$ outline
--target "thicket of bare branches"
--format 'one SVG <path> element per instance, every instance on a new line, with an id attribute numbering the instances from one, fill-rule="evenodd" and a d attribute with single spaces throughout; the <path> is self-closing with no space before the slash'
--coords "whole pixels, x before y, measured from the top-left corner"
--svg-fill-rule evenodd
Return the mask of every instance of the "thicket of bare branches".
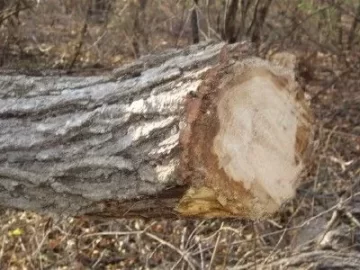
<path id="1" fill-rule="evenodd" d="M 264 54 L 271 48 L 305 48 L 335 54 L 342 57 L 347 53 L 358 50 L 360 41 L 359 34 L 360 7 L 357 1 L 332 0 L 324 1 L 302 0 L 287 0 L 283 1 L 263 0 L 252 1 L 248 0 L 164 1 L 130 0 L 126 1 L 112 0 L 83 0 L 79 1 L 57 0 L 40 1 L 30 0 L 18 0 L 12 1 L 2 0 L 0 4 L 0 35 L 2 42 L 0 50 L 1 55 L 0 64 L 4 67 L 45 68 L 106 67 L 120 64 L 142 55 L 173 47 L 177 47 L 205 40 L 226 40 L 230 42 L 252 40 Z"/>

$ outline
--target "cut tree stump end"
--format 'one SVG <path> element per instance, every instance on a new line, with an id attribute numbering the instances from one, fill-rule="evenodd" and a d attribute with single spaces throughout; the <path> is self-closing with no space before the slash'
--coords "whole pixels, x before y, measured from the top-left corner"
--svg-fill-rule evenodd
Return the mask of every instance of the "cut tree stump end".
<path id="1" fill-rule="evenodd" d="M 190 187 L 180 201 L 176 209 L 181 215 L 204 217 L 233 216 L 249 218 L 261 218 L 272 214 L 278 210 L 282 203 L 293 197 L 299 182 L 300 175 L 304 170 L 309 159 L 313 133 L 312 125 L 313 118 L 292 70 L 258 58 L 249 58 L 238 61 L 226 60 L 206 73 L 204 80 L 196 93 L 192 93 L 187 99 L 185 123 L 180 138 L 182 153 L 180 166 L 182 178 L 189 183 Z"/>

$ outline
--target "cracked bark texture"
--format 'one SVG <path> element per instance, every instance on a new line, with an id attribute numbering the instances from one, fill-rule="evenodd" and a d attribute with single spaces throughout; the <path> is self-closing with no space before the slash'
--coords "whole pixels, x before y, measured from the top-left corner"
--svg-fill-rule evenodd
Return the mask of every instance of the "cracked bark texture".
<path id="1" fill-rule="evenodd" d="M 209 43 L 190 47 L 184 50 L 171 50 L 156 56 L 146 56 L 135 62 L 115 70 L 110 74 L 84 76 L 80 75 L 72 76 L 56 74 L 39 76 L 8 74 L 0 74 L 0 205 L 5 207 L 68 215 L 78 215 L 95 213 L 112 216 L 144 216 L 148 217 L 176 215 L 173 208 L 185 189 L 174 172 L 178 163 L 179 144 L 179 128 L 183 107 L 183 99 L 188 93 L 197 89 L 202 80 L 201 75 L 218 61 L 218 56 L 224 44 L 213 44 Z"/>

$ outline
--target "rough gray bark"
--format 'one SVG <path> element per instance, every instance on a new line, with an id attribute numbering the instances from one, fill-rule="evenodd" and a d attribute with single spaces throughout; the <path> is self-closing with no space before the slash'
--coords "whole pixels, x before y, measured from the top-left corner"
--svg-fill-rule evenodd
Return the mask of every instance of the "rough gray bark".
<path id="1" fill-rule="evenodd" d="M 299 86 L 296 82 L 293 68 L 249 56 L 253 53 L 248 43 L 230 45 L 218 44 L 204 44 L 177 51 L 169 51 L 161 55 L 144 57 L 137 62 L 114 71 L 111 75 L 73 76 L 45 75 L 40 76 L 18 75 L 0 75 L 0 205 L 35 211 L 75 215 L 90 214 L 126 217 L 137 215 L 149 217 L 178 215 L 203 217 L 228 216 L 259 218 L 276 212 L 282 203 L 294 196 L 300 174 L 306 167 L 312 142 L 313 118 Z"/>
<path id="2" fill-rule="evenodd" d="M 62 76 L 56 75 L 34 76 L 6 74 L 0 75 L 0 205 L 7 207 L 73 215 L 99 211 L 105 214 L 122 216 L 126 213 L 147 216 L 166 215 L 169 204 L 169 213 L 175 214 L 170 209 L 183 192 L 183 187 L 172 189 L 178 184 L 174 172 L 178 159 L 179 122 L 184 98 L 190 91 L 195 91 L 201 81 L 201 75 L 216 61 L 223 44 L 203 44 L 183 50 L 173 50 L 155 57 L 149 56 L 115 71 L 110 75 L 78 76 Z M 124 202 L 124 205 L 113 204 L 109 201 Z M 141 202 L 133 203 L 138 198 L 142 198 Z M 111 205 L 115 207 L 112 212 Z"/>

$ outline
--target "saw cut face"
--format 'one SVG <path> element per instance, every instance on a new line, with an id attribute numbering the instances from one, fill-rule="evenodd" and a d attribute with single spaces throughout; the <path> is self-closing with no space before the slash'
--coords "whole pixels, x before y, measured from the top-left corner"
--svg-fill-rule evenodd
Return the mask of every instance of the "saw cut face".
<path id="1" fill-rule="evenodd" d="M 205 216 L 210 217 L 225 213 L 229 216 L 256 218 L 266 217 L 276 212 L 284 201 L 292 198 L 299 183 L 299 178 L 306 165 L 306 150 L 310 147 L 312 134 L 312 117 L 305 102 L 298 97 L 297 92 L 298 86 L 291 71 L 279 66 L 274 66 L 269 62 L 256 58 L 250 58 L 234 64 L 216 73 L 211 73 L 208 83 L 203 88 L 199 87 L 199 98 L 195 101 L 197 106 L 189 107 L 197 111 L 192 114 L 196 116 L 188 127 L 188 151 L 184 162 L 188 177 L 191 182 L 191 187 L 179 204 L 178 211 L 185 215 Z"/>
<path id="2" fill-rule="evenodd" d="M 295 162 L 295 151 L 297 124 L 297 116 L 294 112 L 296 111 L 290 95 L 286 90 L 279 91 L 278 86 L 272 80 L 271 76 L 259 76 L 255 70 L 250 78 L 228 90 L 221 98 L 217 108 L 220 126 L 219 132 L 214 140 L 213 152 L 218 156 L 219 165 L 233 181 L 241 182 L 244 188 L 253 194 L 257 202 L 263 204 L 265 208 L 278 206 L 285 200 L 294 196 L 295 191 L 293 186 L 299 174 L 303 168 L 303 164 Z M 265 73 L 259 71 L 259 75 Z"/>

